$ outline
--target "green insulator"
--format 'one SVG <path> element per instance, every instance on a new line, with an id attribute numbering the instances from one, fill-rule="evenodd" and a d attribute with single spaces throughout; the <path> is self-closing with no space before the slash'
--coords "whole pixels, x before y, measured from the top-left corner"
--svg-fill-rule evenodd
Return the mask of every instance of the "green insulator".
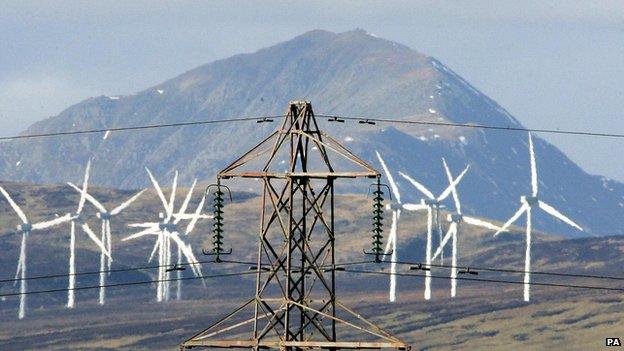
<path id="1" fill-rule="evenodd" d="M 376 254 L 376 261 L 380 261 L 379 255 L 383 254 L 383 247 L 382 249 L 383 241 L 383 228 L 382 230 L 383 224 L 383 215 L 382 217 L 384 207 L 383 203 L 384 199 L 383 195 L 384 193 L 381 189 L 381 185 L 379 182 L 375 191 L 373 191 L 373 214 L 372 233 L 373 231 L 372 240 L 372 252 Z"/>

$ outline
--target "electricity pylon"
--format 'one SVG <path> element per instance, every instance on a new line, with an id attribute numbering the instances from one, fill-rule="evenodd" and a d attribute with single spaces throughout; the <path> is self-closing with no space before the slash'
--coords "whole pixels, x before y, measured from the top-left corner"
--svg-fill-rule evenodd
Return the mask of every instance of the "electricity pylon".
<path id="1" fill-rule="evenodd" d="M 255 350 L 269 348 L 284 350 L 323 349 L 373 349 L 388 348 L 409 350 L 409 346 L 344 305 L 336 298 L 334 204 L 334 186 L 337 179 L 361 177 L 379 179 L 380 173 L 350 152 L 318 127 L 309 101 L 291 101 L 281 127 L 217 175 L 217 194 L 222 180 L 233 178 L 255 178 L 263 181 L 263 191 L 256 271 L 256 295 L 233 312 L 180 345 L 182 350 L 196 347 L 215 348 L 249 348 Z M 219 256 L 223 253 L 220 229 L 223 224 L 219 222 L 213 254 Z M 337 170 L 333 161 L 347 163 L 349 168 Z M 353 341 L 358 333 L 364 336 Z M 341 160 L 329 159 L 337 156 Z"/>

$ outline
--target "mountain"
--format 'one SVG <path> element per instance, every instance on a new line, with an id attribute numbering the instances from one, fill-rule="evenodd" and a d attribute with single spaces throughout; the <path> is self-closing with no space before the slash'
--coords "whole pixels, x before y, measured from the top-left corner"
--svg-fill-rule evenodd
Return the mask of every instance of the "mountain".
<path id="1" fill-rule="evenodd" d="M 163 83 L 132 95 L 91 98 L 70 107 L 57 116 L 33 124 L 24 134 L 222 119 L 232 117 L 282 114 L 291 99 L 310 99 L 317 114 L 342 114 L 352 116 L 369 116 L 418 121 L 487 124 L 498 126 L 522 127 L 520 123 L 500 106 L 435 59 L 397 43 L 372 36 L 361 30 L 338 33 L 314 30 L 283 43 L 248 54 L 238 55 L 201 66 Z M 159 176 L 170 176 L 175 169 L 181 170 L 182 180 L 188 183 L 194 178 L 209 182 L 217 171 L 260 140 L 277 126 L 273 123 L 239 122 L 235 123 L 115 132 L 104 138 L 101 134 L 44 138 L 0 143 L 0 179 L 44 183 L 59 183 L 79 179 L 87 158 L 94 157 L 93 182 L 104 187 L 133 188 L 149 185 L 144 168 L 149 167 Z M 361 157 L 379 167 L 373 150 L 379 150 L 394 171 L 404 171 L 416 177 L 439 193 L 446 183 L 440 159 L 445 156 L 456 174 L 468 163 L 471 167 L 460 188 L 466 212 L 500 220 L 508 218 L 519 205 L 519 196 L 529 192 L 527 135 L 519 132 L 395 124 L 362 125 L 353 122 L 338 126 L 334 123 L 321 122 L 321 127 L 335 135 Z M 624 234 L 624 184 L 586 173 L 552 145 L 536 136 L 535 140 L 542 198 L 578 222 L 586 231 L 579 232 L 545 215 L 537 214 L 534 220 L 538 228 L 568 236 Z M 410 184 L 398 179 L 404 201 L 417 201 L 421 197 Z M 356 191 L 365 192 L 365 185 Z"/>

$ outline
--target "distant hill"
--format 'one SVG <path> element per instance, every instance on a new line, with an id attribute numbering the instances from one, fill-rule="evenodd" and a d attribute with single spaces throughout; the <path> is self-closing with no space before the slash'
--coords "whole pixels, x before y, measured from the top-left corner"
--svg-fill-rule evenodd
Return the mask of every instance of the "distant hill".
<path id="1" fill-rule="evenodd" d="M 232 117 L 282 114 L 291 99 L 311 100 L 316 113 L 326 113 L 395 118 L 404 120 L 486 124 L 500 126 L 521 127 L 520 123 L 500 106 L 435 59 L 394 42 L 374 37 L 361 30 L 339 33 L 316 30 L 254 53 L 238 55 L 201 66 L 146 90 L 127 96 L 93 97 L 70 107 L 57 116 L 35 123 L 24 134 L 217 119 Z M 143 168 L 148 165 L 158 176 L 171 175 L 174 169 L 180 169 L 184 182 L 196 178 L 209 181 L 217 171 L 276 127 L 274 124 L 236 123 L 112 133 L 108 135 L 88 135 L 5 142 L 0 145 L 0 179 L 54 184 L 78 179 L 89 156 L 95 158 L 93 179 L 96 185 L 129 189 L 146 186 L 148 181 Z M 363 158 L 378 166 L 373 150 L 381 151 L 393 170 L 409 172 L 439 193 L 446 183 L 440 159 L 445 156 L 456 173 L 468 163 L 472 167 L 460 188 L 467 212 L 504 221 L 517 208 L 519 196 L 530 191 L 526 134 L 501 131 L 379 124 L 375 126 L 321 122 L 321 127 L 327 129 Z M 538 228 L 570 237 L 585 235 L 611 235 L 624 233 L 624 186 L 620 183 L 586 173 L 556 148 L 536 137 L 536 143 L 542 198 L 581 224 L 587 232 L 579 232 L 548 217 L 537 214 L 535 221 Z M 421 197 L 408 183 L 398 180 L 405 201 L 416 201 Z"/>
<path id="2" fill-rule="evenodd" d="M 449 280 L 433 279 L 433 300 L 423 301 L 423 279 L 411 277 L 398 277 L 398 302 L 387 303 L 388 276 L 338 273 L 338 295 L 341 300 L 375 322 L 409 342 L 416 349 L 543 349 L 573 343 L 569 349 L 598 349 L 594 345 L 603 344 L 605 335 L 617 335 L 624 320 L 621 292 L 566 289 L 540 286 L 532 287 L 532 303 L 522 303 L 522 285 L 458 281 L 458 297 L 449 299 Z M 107 305 L 97 305 L 97 289 L 77 291 L 77 307 L 72 310 L 65 309 L 65 292 L 29 295 L 27 317 L 17 321 L 17 296 L 0 300 L 0 349 L 25 350 L 45 348 L 52 350 L 168 350 L 224 315 L 252 296 L 254 274 L 242 277 L 207 279 L 205 288 L 197 281 L 184 281 L 183 301 L 166 303 L 155 303 L 155 286 L 149 284 L 108 289 Z M 533 253 L 533 270 L 620 276 L 623 263 L 624 236 L 568 239 L 536 232 Z M 463 266 L 507 268 L 521 270 L 523 266 L 524 242 L 521 227 L 493 239 L 491 232 L 464 226 L 459 237 L 459 264 Z M 370 245 L 370 203 L 362 193 L 337 195 L 337 263 L 363 261 L 362 249 Z M 152 266 L 146 262 L 152 247 L 153 237 L 122 243 L 121 238 L 132 232 L 125 224 L 153 220 L 160 209 L 156 193 L 149 191 L 113 222 L 113 269 Z M 225 246 L 234 248 L 231 260 L 254 261 L 259 198 L 235 192 L 233 201 L 225 207 Z M 78 196 L 68 191 L 66 186 L 33 185 L 1 182 L 2 186 L 16 196 L 16 200 L 34 222 L 53 215 L 52 208 L 61 213 L 73 210 Z M 67 273 L 69 226 L 61 226 L 52 230 L 33 233 L 29 239 L 29 276 Z M 0 279 L 12 279 L 17 262 L 20 236 L 12 229 L 19 221 L 5 202 L 0 200 Z M 418 261 L 423 260 L 425 219 L 421 214 L 403 213 L 399 229 L 399 260 Z M 77 254 L 78 272 L 98 271 L 99 253 L 86 236 L 79 232 L 77 238 Z M 618 287 L 618 281 L 533 275 L 533 282 L 541 282 Z M 201 221 L 192 236 L 185 237 L 201 261 L 200 247 L 209 248 L 211 221 Z M 113 273 L 109 278 L 109 284 L 156 280 L 154 269 Z M 91 192 L 109 208 L 132 195 L 132 191 L 93 188 Z M 249 272 L 249 265 L 243 264 L 203 264 L 203 274 Z M 53 279 L 29 281 L 29 291 L 66 288 L 67 278 L 62 276 Z M 522 276 L 481 270 L 476 278 L 521 281 Z M 98 275 L 80 275 L 77 279 L 77 287 L 97 286 Z M 91 206 L 87 205 L 84 216 L 95 229 L 99 223 Z M 1 294 L 19 291 L 9 281 L 0 285 Z M 383 264 L 351 267 L 378 270 L 389 266 Z M 448 269 L 433 268 L 435 276 L 448 277 Z M 407 265 L 400 265 L 399 273 L 410 272 Z M 194 196 L 190 206 L 197 205 L 200 196 Z M 187 189 L 180 189 L 178 196 L 180 202 Z"/>

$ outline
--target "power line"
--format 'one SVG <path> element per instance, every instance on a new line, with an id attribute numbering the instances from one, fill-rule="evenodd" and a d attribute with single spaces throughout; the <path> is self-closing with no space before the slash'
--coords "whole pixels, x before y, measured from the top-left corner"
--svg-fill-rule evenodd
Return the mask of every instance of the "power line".
<path id="1" fill-rule="evenodd" d="M 504 268 L 496 268 L 473 266 L 458 266 L 439 264 L 428 264 L 421 262 L 397 261 L 382 261 L 382 263 L 394 263 L 404 265 L 419 265 L 423 267 L 455 268 L 464 269 L 470 268 L 470 269 L 478 271 L 486 271 L 508 273 L 518 273 L 522 274 L 526 273 L 539 275 L 569 277 L 584 278 L 624 281 L 624 277 L 617 276 L 599 275 L 569 273 L 538 271 L 531 271 L 519 270 Z"/>
<path id="2" fill-rule="evenodd" d="M 596 290 L 619 291 L 624 293 L 624 288 L 620 288 L 599 286 L 585 285 L 563 284 L 555 283 L 533 282 L 526 283 L 519 281 L 504 280 L 480 278 L 456 277 L 457 280 L 471 281 L 475 281 L 489 283 L 498 283 L 522 285 L 526 284 L 538 286 L 560 287 L 565 288 Z M 412 277 L 426 278 L 426 275 L 405 273 L 391 273 L 379 271 L 363 270 L 345 269 L 338 272 L 342 272 L 363 274 L 384 275 L 388 276 L 390 275 Z M 454 279 L 447 276 L 430 275 L 429 277 L 437 279 Z"/>
<path id="3" fill-rule="evenodd" d="M 21 278 L 22 277 L 0 279 L 0 283 L 15 282 L 23 280 L 29 281 L 32 280 L 39 280 L 61 278 L 72 276 L 77 276 L 94 275 L 102 273 L 111 273 L 128 272 L 146 270 L 156 269 L 164 267 L 176 267 L 181 266 L 202 265 L 210 263 L 218 263 L 214 260 L 210 260 L 206 261 L 199 261 L 191 263 L 179 263 L 167 265 L 158 265 L 133 267 L 105 270 L 100 270 L 71 273 L 64 273 L 33 276 Z M 220 263 L 240 264 L 244 265 L 255 266 L 256 262 L 247 261 L 227 260 L 221 259 Z M 336 267 L 341 266 L 356 265 L 370 263 L 374 263 L 374 261 L 367 260 L 369 261 L 358 261 L 335 264 Z M 331 266 L 326 265 L 319 268 L 327 268 Z"/>
<path id="4" fill-rule="evenodd" d="M 0 137 L 0 141 L 38 138 L 60 136 L 65 136 L 87 134 L 104 133 L 108 132 L 129 131 L 163 128 L 191 126 L 211 124 L 229 123 L 233 122 L 250 121 L 263 121 L 269 118 L 273 118 L 284 117 L 284 115 L 277 115 L 273 116 L 261 116 L 241 117 L 225 119 L 221 119 L 197 121 L 162 124 L 142 125 L 138 126 L 116 127 L 97 129 L 70 131 L 52 132 L 48 133 L 32 134 L 4 137 Z"/>
<path id="5" fill-rule="evenodd" d="M 164 282 L 179 281 L 199 279 L 208 279 L 215 278 L 239 276 L 251 274 L 255 274 L 255 271 L 245 271 L 245 272 L 217 274 L 178 278 L 144 281 L 137 281 L 133 282 L 97 285 L 78 287 L 72 288 L 74 289 L 65 288 L 42 290 L 29 291 L 24 293 L 14 293 L 0 294 L 0 297 L 7 297 L 23 295 L 40 294 L 48 293 L 65 292 L 72 290 L 81 290 L 98 289 L 103 287 L 108 288 L 128 286 L 143 285 Z"/>
<path id="6" fill-rule="evenodd" d="M 507 126 L 499 126 L 480 124 L 466 124 L 446 122 L 417 121 L 387 118 L 369 117 L 359 117 L 336 115 L 317 114 L 316 117 L 328 119 L 336 121 L 338 119 L 354 121 L 363 121 L 373 122 L 435 126 L 497 130 L 505 131 L 526 132 L 533 132 L 582 136 L 620 138 L 624 138 L 624 134 L 618 133 L 584 132 L 586 131 L 536 128 L 527 128 Z M 131 131 L 152 129 L 227 123 L 248 121 L 269 122 L 271 118 L 275 118 L 284 117 L 284 115 L 274 115 L 272 116 L 256 116 L 186 122 L 119 127 L 72 131 L 65 131 L 45 133 L 0 137 L 0 141 L 6 141 L 49 137 L 104 133 L 108 132 Z"/>
<path id="7" fill-rule="evenodd" d="M 0 283 L 2 283 L 25 280 L 35 280 L 50 279 L 67 277 L 72 276 L 76 276 L 93 275 L 103 273 L 112 273 L 125 272 L 145 270 L 156 269 L 164 267 L 199 265 L 216 262 L 213 260 L 209 261 L 200 261 L 192 263 L 185 263 L 166 265 L 157 265 L 151 266 L 133 267 L 116 269 L 93 271 L 77 272 L 72 274 L 68 273 L 61 273 L 57 274 L 45 275 L 34 276 L 22 278 L 21 277 L 10 279 L 4 279 L 0 280 Z"/>
<path id="8" fill-rule="evenodd" d="M 336 115 L 325 115 L 317 114 L 316 117 L 331 119 L 340 119 L 358 121 L 363 121 L 387 123 L 424 125 L 431 126 L 457 127 L 462 128 L 467 128 L 484 129 L 510 131 L 533 132 L 570 135 L 599 137 L 624 138 L 624 134 L 614 133 L 588 132 L 582 131 L 552 129 L 528 128 L 505 126 L 500 126 L 477 124 L 464 124 L 449 122 L 440 122 L 418 121 L 384 118 L 362 117 L 355 117 Z"/>

